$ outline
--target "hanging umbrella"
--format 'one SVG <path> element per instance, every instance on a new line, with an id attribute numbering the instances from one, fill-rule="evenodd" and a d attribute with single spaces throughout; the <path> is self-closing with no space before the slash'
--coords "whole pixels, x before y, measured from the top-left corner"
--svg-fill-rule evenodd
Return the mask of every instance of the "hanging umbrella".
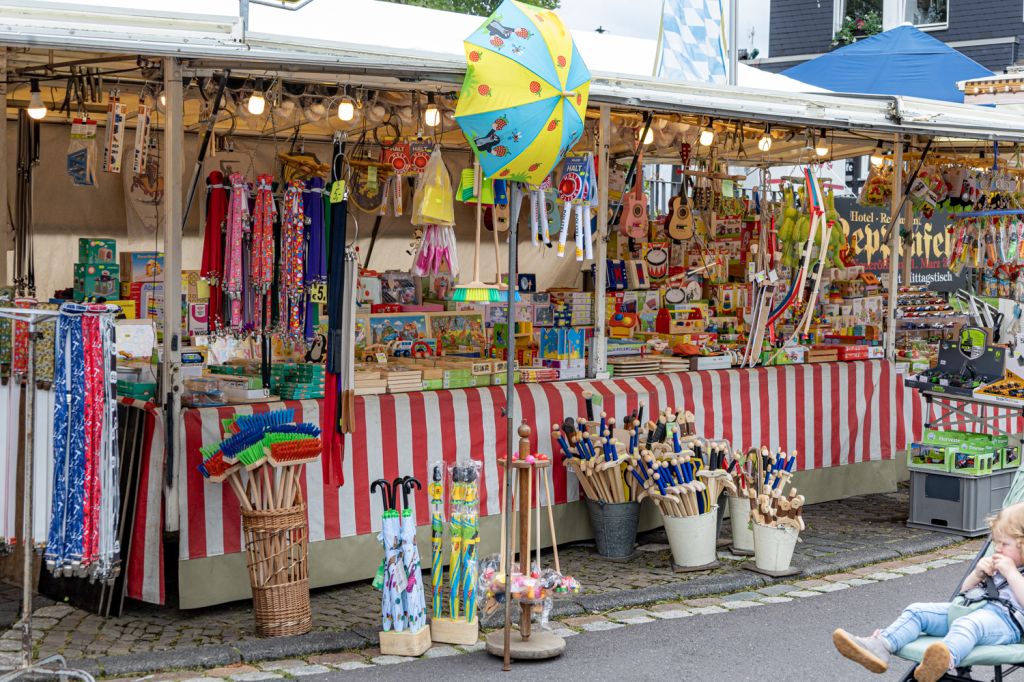
<path id="1" fill-rule="evenodd" d="M 412 515 L 412 511 L 408 504 L 408 495 L 410 488 L 422 489 L 420 481 L 409 475 L 402 480 L 403 508 L 401 515 L 401 549 L 405 572 L 407 578 L 404 588 L 405 593 L 404 610 L 407 628 L 414 633 L 426 625 L 425 599 L 423 591 L 421 559 L 416 541 L 416 523 Z"/>
<path id="2" fill-rule="evenodd" d="M 404 630 L 404 618 L 402 612 L 402 599 L 400 586 L 405 584 L 405 572 L 401 552 L 401 523 L 398 513 L 393 509 L 394 503 L 393 489 L 384 479 L 378 479 L 371 484 L 371 494 L 381 487 L 384 510 L 382 517 L 382 528 L 378 538 L 384 549 L 384 560 L 378 575 L 379 581 L 378 587 L 382 590 L 382 630 L 386 632 L 391 630 L 400 631 Z"/>
<path id="3" fill-rule="evenodd" d="M 463 533 L 463 588 L 465 615 L 466 621 L 472 621 L 475 616 L 476 585 L 477 579 L 476 547 L 479 542 L 479 525 L 477 469 L 471 464 L 464 467 L 462 479 L 465 483 L 463 525 L 462 529 Z"/>
<path id="4" fill-rule="evenodd" d="M 464 41 L 467 69 L 455 116 L 481 164 L 484 176 L 539 185 L 582 134 L 590 84 L 590 73 L 579 54 L 568 30 L 556 13 L 513 0 L 505 0 L 485 22 Z"/>
<path id="5" fill-rule="evenodd" d="M 436 620 L 443 616 L 443 599 L 442 595 L 443 579 L 443 565 L 444 503 L 443 464 L 437 463 L 432 466 L 431 483 L 429 487 L 430 506 L 431 510 L 432 548 L 432 600 L 433 616 Z"/>

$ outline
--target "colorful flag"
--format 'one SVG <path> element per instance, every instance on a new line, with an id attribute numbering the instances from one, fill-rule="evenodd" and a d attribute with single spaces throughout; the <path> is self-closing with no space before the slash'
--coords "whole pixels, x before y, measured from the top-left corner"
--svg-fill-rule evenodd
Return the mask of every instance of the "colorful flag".
<path id="1" fill-rule="evenodd" d="M 655 76 L 672 80 L 723 83 L 727 81 L 726 51 L 721 0 L 663 0 L 662 18 L 659 36 L 658 58 L 655 70 Z"/>

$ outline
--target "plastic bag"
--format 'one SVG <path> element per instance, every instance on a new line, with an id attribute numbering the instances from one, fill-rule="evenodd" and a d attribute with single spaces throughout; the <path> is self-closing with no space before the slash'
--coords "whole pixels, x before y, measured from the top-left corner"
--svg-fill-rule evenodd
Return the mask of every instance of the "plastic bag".
<path id="1" fill-rule="evenodd" d="M 93 120 L 76 118 L 72 125 L 66 163 L 67 173 L 71 176 L 73 184 L 77 186 L 95 186 L 97 167 L 97 122 Z"/>
<path id="2" fill-rule="evenodd" d="M 431 155 L 417 186 L 413 201 L 413 212 L 411 221 L 413 225 L 454 225 L 454 204 L 451 180 L 439 149 L 435 148 Z"/>

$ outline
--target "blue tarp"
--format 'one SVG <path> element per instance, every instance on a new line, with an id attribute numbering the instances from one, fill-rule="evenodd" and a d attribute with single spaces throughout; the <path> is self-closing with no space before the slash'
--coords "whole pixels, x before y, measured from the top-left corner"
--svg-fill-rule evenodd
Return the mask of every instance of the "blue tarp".
<path id="1" fill-rule="evenodd" d="M 782 75 L 836 92 L 908 96 L 962 103 L 964 94 L 956 87 L 957 81 L 993 75 L 989 70 L 942 42 L 911 26 L 906 25 L 895 28 L 833 51 L 782 72 Z"/>

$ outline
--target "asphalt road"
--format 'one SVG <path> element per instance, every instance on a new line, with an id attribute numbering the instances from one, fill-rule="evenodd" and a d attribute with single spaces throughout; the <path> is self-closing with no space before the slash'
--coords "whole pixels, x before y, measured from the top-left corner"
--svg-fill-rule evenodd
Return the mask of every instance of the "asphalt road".
<path id="1" fill-rule="evenodd" d="M 750 680 L 827 680 L 833 682 L 860 680 L 899 680 L 910 664 L 896 659 L 887 675 L 874 675 L 841 657 L 831 644 L 831 632 L 839 626 L 859 635 L 890 623 L 909 602 L 947 600 L 968 567 L 966 562 L 911 576 L 802 599 L 722 613 L 626 626 L 609 631 L 582 633 L 567 639 L 566 651 L 560 658 L 545 662 L 513 662 L 513 672 L 500 676 L 501 661 L 483 652 L 303 678 L 306 682 L 316 679 L 375 680 L 431 680 L 479 682 L 483 675 L 493 679 L 633 680 L 644 679 L 716 679 L 733 681 Z"/>

